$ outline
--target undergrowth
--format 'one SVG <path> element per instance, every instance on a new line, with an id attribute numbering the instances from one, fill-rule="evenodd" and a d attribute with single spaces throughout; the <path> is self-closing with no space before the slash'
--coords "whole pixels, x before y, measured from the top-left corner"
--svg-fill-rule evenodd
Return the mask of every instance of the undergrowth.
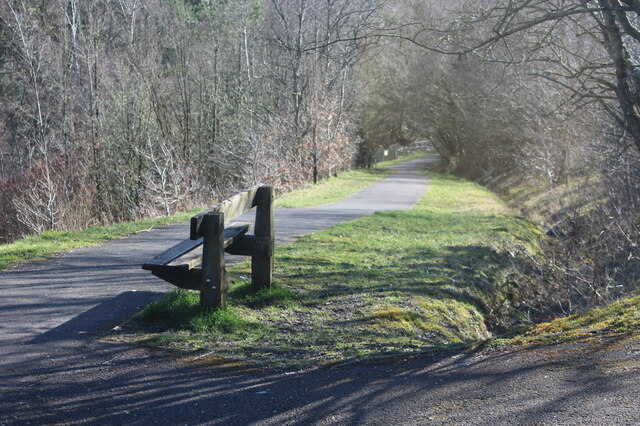
<path id="1" fill-rule="evenodd" d="M 624 171 L 606 168 L 588 167 L 574 171 L 564 179 L 550 182 L 540 176 L 522 177 L 515 173 L 503 175 L 485 182 L 493 189 L 502 195 L 506 202 L 542 228 L 547 235 L 542 246 L 542 255 L 531 259 L 532 267 L 513 279 L 527 284 L 531 291 L 524 296 L 529 316 L 536 322 L 548 321 L 555 318 L 581 313 L 591 308 L 601 307 L 636 294 L 640 288 L 640 244 L 640 224 L 637 207 L 640 203 L 638 180 L 639 164 L 636 160 L 624 167 Z"/>

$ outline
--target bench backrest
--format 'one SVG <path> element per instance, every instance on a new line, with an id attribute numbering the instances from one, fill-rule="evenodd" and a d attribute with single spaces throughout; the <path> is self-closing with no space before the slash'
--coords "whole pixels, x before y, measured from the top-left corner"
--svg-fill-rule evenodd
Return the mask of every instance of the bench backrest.
<path id="1" fill-rule="evenodd" d="M 209 213 L 220 212 L 224 214 L 224 222 L 227 223 L 247 211 L 254 207 L 258 204 L 259 198 L 255 196 L 259 194 L 260 184 L 242 192 L 191 218 L 190 231 L 190 240 L 196 240 L 202 236 L 202 225 L 204 217 Z"/>

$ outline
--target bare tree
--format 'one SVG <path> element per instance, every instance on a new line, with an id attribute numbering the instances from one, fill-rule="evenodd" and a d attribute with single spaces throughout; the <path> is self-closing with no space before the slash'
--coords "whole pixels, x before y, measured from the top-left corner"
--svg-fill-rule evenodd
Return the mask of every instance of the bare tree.
<path id="1" fill-rule="evenodd" d="M 179 205 L 206 203 L 256 182 L 266 181 L 288 187 L 323 178 L 350 166 L 357 141 L 354 116 L 353 67 L 363 49 L 364 29 L 378 6 L 367 1 L 323 0 L 318 2 L 283 0 L 242 0 L 235 2 L 114 0 L 33 2 L 25 0 L 0 0 L 0 95 L 4 101 L 0 106 L 0 180 L 3 219 L 0 234 L 26 228 L 18 222 L 18 211 L 40 210 L 52 220 L 40 220 L 44 227 L 72 228 L 167 213 Z M 20 184 L 39 189 L 15 204 Z M 43 227 L 29 225 L 35 232 Z M 37 172 L 44 165 L 45 174 Z"/>
<path id="2" fill-rule="evenodd" d="M 390 36 L 410 41 L 428 51 L 458 55 L 471 55 L 487 60 L 510 64 L 527 64 L 531 73 L 548 80 L 571 92 L 571 100 L 577 106 L 596 103 L 611 115 L 628 134 L 636 148 L 640 150 L 640 120 L 636 111 L 639 97 L 638 78 L 640 31 L 636 28 L 640 7 L 635 1 L 601 0 L 574 0 L 566 1 L 544 0 L 528 0 L 506 1 L 492 2 L 466 2 L 456 10 L 457 18 L 445 20 L 440 23 L 419 21 L 409 18 L 393 29 L 400 31 Z"/>

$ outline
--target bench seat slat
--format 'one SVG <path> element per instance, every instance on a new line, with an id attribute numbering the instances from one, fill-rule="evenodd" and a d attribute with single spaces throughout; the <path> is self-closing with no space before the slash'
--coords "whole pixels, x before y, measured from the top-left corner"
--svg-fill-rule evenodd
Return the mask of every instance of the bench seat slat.
<path id="1" fill-rule="evenodd" d="M 200 264 L 202 260 L 202 250 L 203 238 L 195 240 L 185 240 L 170 248 L 156 257 L 142 265 L 143 269 L 152 271 L 163 270 L 170 270 L 177 271 L 182 270 L 186 271 L 192 269 Z M 252 226 L 250 223 L 230 223 L 224 230 L 224 247 L 226 248 L 232 244 L 241 236 L 248 232 Z"/>
<path id="2" fill-rule="evenodd" d="M 197 240 L 184 240 L 163 252 L 141 266 L 146 270 L 152 270 L 156 267 L 163 266 L 202 245 L 203 239 L 201 238 Z"/>

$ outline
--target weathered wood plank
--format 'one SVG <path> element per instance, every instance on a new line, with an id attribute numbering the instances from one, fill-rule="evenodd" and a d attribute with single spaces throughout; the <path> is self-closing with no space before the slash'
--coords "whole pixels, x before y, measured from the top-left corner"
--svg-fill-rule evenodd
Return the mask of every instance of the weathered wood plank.
<path id="1" fill-rule="evenodd" d="M 260 256 L 256 255 L 252 257 L 252 286 L 254 290 L 257 290 L 271 287 L 273 267 L 274 237 L 275 233 L 274 218 L 274 188 L 266 185 L 258 189 L 255 198 L 255 202 L 257 206 L 254 234 L 256 238 L 266 238 L 268 242 L 267 254 Z"/>
<path id="2" fill-rule="evenodd" d="M 265 237 L 257 237 L 254 235 L 244 235 L 239 238 L 231 245 L 226 248 L 226 252 L 233 255 L 252 256 L 268 256 L 272 255 L 271 250 L 271 246 L 269 238 Z"/>
<path id="3" fill-rule="evenodd" d="M 167 271 L 186 271 L 194 268 L 202 263 L 202 248 L 203 238 L 196 240 L 186 240 L 172 247 L 163 253 L 155 257 L 150 261 L 142 265 L 144 270 L 158 271 L 162 270 Z M 224 248 L 231 246 L 252 228 L 252 224 L 248 223 L 232 222 L 224 229 Z"/>
<path id="4" fill-rule="evenodd" d="M 203 253 L 202 245 L 194 249 L 190 252 L 172 261 L 165 265 L 165 268 L 169 268 L 185 270 L 189 270 L 201 265 Z M 225 249 L 241 239 L 241 237 L 245 234 L 252 228 L 252 224 L 246 223 L 239 224 L 233 223 L 229 227 L 225 227 L 224 232 L 224 243 L 223 248 Z"/>
<path id="5" fill-rule="evenodd" d="M 202 230 L 201 230 L 203 219 L 207 214 L 215 212 L 223 213 L 227 223 L 238 216 L 256 206 L 254 200 L 255 196 L 261 186 L 254 186 L 224 201 L 210 209 L 203 212 L 191 218 L 190 238 L 195 241 L 202 236 Z"/>
<path id="6" fill-rule="evenodd" d="M 201 274 L 202 272 L 200 268 L 197 268 L 184 271 L 160 269 L 162 270 L 153 270 L 152 274 L 163 280 L 168 282 L 180 288 L 194 290 L 199 290 L 201 285 Z"/>
<path id="7" fill-rule="evenodd" d="M 228 276 L 225 268 L 224 251 L 224 213 L 220 212 L 213 212 L 204 216 L 202 222 L 203 244 L 202 269 L 202 278 L 200 290 L 200 303 L 203 308 L 224 308 L 226 304 L 226 296 L 228 284 Z"/>
<path id="8" fill-rule="evenodd" d="M 178 258 L 200 246 L 202 243 L 202 238 L 195 240 L 185 240 L 170 248 L 142 265 L 142 269 L 149 270 L 153 270 L 170 262 Z"/>

